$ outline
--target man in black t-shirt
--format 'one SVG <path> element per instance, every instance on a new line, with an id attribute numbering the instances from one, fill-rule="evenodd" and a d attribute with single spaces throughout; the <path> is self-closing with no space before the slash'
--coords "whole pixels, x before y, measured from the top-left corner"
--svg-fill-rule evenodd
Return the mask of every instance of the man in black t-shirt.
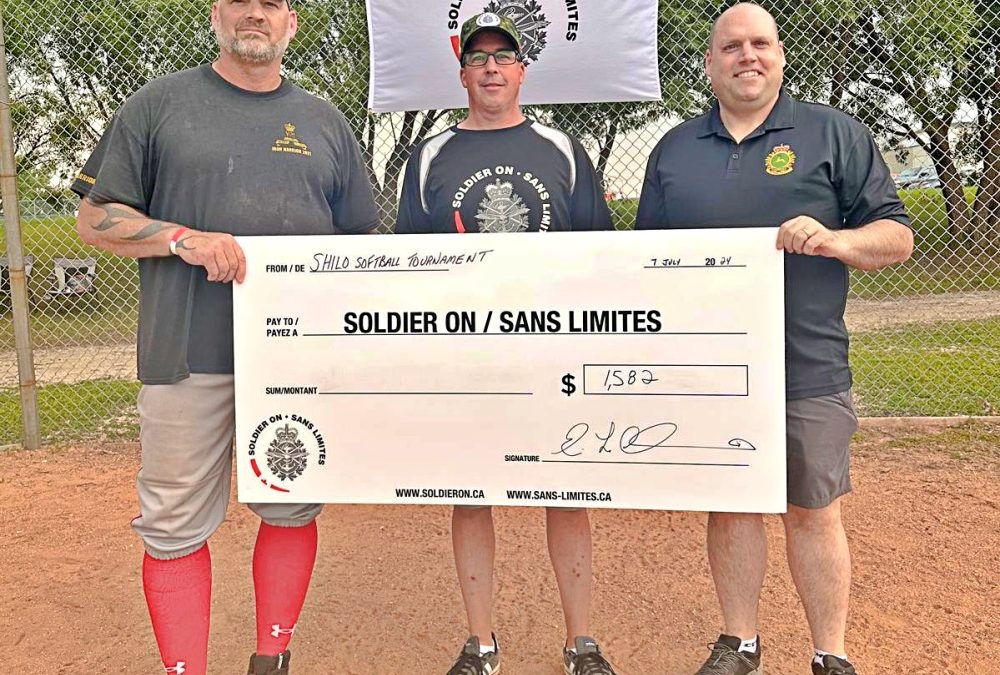
<path id="1" fill-rule="evenodd" d="M 124 104 L 73 187 L 83 197 L 76 228 L 84 242 L 139 261 L 140 301 L 138 348 L 139 401 L 142 467 L 136 480 L 141 512 L 131 523 L 144 542 L 143 587 L 163 665 L 168 674 L 206 675 L 212 567 L 207 540 L 223 521 L 229 500 L 234 413 L 232 284 L 245 278 L 245 257 L 233 235 L 290 235 L 370 232 L 378 224 L 366 168 L 354 138 L 341 112 L 280 77 L 281 57 L 297 29 L 297 16 L 285 0 L 219 0 L 212 5 L 212 23 L 221 51 L 216 62 L 151 81 Z M 261 518 L 253 558 L 258 643 L 247 672 L 251 675 L 288 675 L 290 654 L 287 648 L 304 601 L 316 556 L 318 504 L 250 504 Z M 233 665 L 213 667 L 212 672 L 234 671 Z"/>
<path id="2" fill-rule="evenodd" d="M 850 491 L 849 441 L 858 424 L 851 403 L 848 337 L 843 319 L 848 287 L 848 266 L 869 270 L 906 260 L 914 244 L 906 213 L 871 134 L 862 124 L 832 108 L 795 101 L 782 90 L 784 55 L 774 18 L 756 4 L 741 3 L 724 12 L 714 27 L 705 65 L 718 101 L 708 113 L 670 130 L 651 154 L 637 215 L 637 229 L 780 225 L 775 248 L 785 251 L 786 415 L 788 509 L 784 518 L 789 564 L 811 631 L 815 651 L 811 668 L 816 675 L 850 675 L 856 672 L 846 657 L 845 634 L 850 584 L 850 559 L 840 511 L 841 498 Z M 699 675 L 749 675 L 762 672 L 756 618 L 767 558 L 765 527 L 759 514 L 710 514 L 708 529 L 708 555 L 725 625 Z"/>
<path id="3" fill-rule="evenodd" d="M 398 233 L 537 232 L 612 229 L 610 215 L 592 163 L 577 139 L 524 118 L 517 99 L 526 71 L 520 55 L 521 39 L 511 19 L 486 12 L 466 21 L 460 37 L 461 82 L 468 91 L 469 115 L 464 121 L 414 148 L 405 170 L 396 229 Z M 590 634 L 589 618 L 592 582 L 591 530 L 586 509 L 547 509 L 547 537 L 566 622 L 567 636 L 563 651 L 564 670 L 568 674 L 613 675 L 613 671 Z M 452 524 L 455 560 L 471 633 L 449 675 L 492 675 L 499 667 L 499 648 L 492 630 L 492 592 L 495 544 L 492 513 L 489 507 L 454 507 Z"/>

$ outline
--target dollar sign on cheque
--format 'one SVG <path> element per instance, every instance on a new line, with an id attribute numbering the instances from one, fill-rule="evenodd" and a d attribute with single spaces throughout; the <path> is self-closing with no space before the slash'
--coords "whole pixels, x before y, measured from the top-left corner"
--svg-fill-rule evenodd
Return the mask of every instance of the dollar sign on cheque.
<path id="1" fill-rule="evenodd" d="M 577 389 L 576 385 L 574 384 L 575 376 L 571 374 L 566 374 L 562 379 L 563 386 L 562 392 L 568 396 L 571 396 Z"/>

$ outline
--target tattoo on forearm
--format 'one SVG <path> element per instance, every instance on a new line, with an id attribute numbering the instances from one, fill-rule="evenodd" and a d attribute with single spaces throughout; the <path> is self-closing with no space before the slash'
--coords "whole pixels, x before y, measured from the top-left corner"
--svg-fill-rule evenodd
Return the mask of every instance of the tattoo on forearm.
<path id="1" fill-rule="evenodd" d="M 105 205 L 95 205 L 99 208 L 106 214 L 102 221 L 92 228 L 97 231 L 104 232 L 116 227 L 124 221 L 145 218 L 142 215 L 116 207 Z"/>
<path id="2" fill-rule="evenodd" d="M 202 238 L 198 235 L 191 235 L 183 238 L 177 242 L 176 247 L 177 249 L 190 250 L 194 250 L 197 248 L 195 240 Z"/>
<path id="3" fill-rule="evenodd" d="M 105 204 L 96 203 L 88 197 L 88 201 L 106 214 L 101 222 L 93 226 L 94 231 L 106 232 L 122 224 L 132 221 L 147 220 L 147 216 L 136 211 Z M 121 240 L 137 242 L 148 239 L 164 231 L 168 226 L 164 222 L 152 220 L 136 233 L 129 236 L 122 236 Z"/>
<path id="4" fill-rule="evenodd" d="M 123 238 L 128 241 L 139 241 L 147 239 L 163 231 L 167 227 L 164 223 L 157 221 L 153 221 L 150 223 L 136 234 Z"/>

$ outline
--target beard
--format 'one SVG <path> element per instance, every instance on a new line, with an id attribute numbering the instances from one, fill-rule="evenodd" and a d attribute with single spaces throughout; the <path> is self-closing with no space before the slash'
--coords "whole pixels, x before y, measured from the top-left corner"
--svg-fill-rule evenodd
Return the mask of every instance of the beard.
<path id="1" fill-rule="evenodd" d="M 219 29 L 215 31 L 217 41 L 220 49 L 244 61 L 255 63 L 266 63 L 274 61 L 282 56 L 287 48 L 290 40 L 288 36 L 274 44 L 270 43 L 263 39 L 251 37 L 241 38 L 236 35 L 235 31 L 230 35 L 223 35 Z"/>

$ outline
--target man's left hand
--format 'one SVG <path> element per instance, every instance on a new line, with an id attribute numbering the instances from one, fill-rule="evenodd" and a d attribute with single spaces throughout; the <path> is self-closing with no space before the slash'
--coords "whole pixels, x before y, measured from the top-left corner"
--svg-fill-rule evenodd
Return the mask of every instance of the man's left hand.
<path id="1" fill-rule="evenodd" d="M 783 223 L 780 227 L 777 235 L 776 248 L 791 253 L 834 258 L 841 258 L 845 244 L 841 233 L 827 228 L 813 218 L 806 216 L 799 216 Z"/>

